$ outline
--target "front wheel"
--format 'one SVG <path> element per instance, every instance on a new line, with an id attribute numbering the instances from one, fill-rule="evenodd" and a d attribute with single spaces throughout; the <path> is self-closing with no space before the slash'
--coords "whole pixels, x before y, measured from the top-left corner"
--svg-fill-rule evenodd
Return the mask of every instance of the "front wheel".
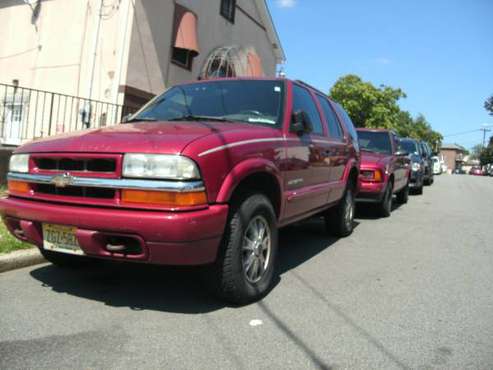
<path id="1" fill-rule="evenodd" d="M 325 224 L 328 231 L 335 236 L 340 237 L 344 237 L 348 236 L 353 232 L 354 226 L 354 220 L 355 204 L 354 195 L 352 189 L 348 186 L 343 197 L 335 208 L 327 211 L 324 215 Z"/>
<path id="2" fill-rule="evenodd" d="M 397 193 L 397 195 L 396 199 L 399 204 L 405 204 L 408 202 L 409 196 L 409 183 L 407 183 L 405 187 Z"/>
<path id="3" fill-rule="evenodd" d="M 219 297 L 234 304 L 246 304 L 262 298 L 270 289 L 274 276 L 278 242 L 278 235 L 276 217 L 272 204 L 264 195 L 254 194 L 244 198 L 234 205 L 233 203 L 218 257 L 216 262 L 212 267 L 212 273 L 209 278 L 209 282 Z"/>
<path id="4" fill-rule="evenodd" d="M 377 205 L 378 213 L 379 213 L 381 217 L 389 217 L 391 214 L 392 208 L 392 204 L 393 190 L 392 192 L 393 184 L 389 182 L 385 190 L 383 198 L 381 202 Z"/>

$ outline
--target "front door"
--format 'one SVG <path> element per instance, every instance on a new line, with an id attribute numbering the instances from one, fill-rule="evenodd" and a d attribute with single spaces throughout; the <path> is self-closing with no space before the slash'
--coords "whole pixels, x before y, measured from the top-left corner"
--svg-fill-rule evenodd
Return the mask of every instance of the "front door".
<path id="1" fill-rule="evenodd" d="M 312 125 L 312 131 L 301 136 L 293 132 L 288 133 L 286 139 L 286 165 L 284 175 L 284 186 L 286 190 L 287 200 L 285 208 L 285 217 L 290 218 L 298 216 L 323 206 L 327 203 L 329 185 L 330 167 L 327 161 L 328 150 L 324 127 L 316 104 L 310 91 L 299 85 L 293 83 L 293 112 L 302 111 L 308 116 Z"/>

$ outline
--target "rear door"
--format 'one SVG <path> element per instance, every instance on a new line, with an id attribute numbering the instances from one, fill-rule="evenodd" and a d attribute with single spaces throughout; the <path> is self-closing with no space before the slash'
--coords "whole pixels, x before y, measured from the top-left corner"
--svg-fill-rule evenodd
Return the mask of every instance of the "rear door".
<path id="1" fill-rule="evenodd" d="M 308 115 L 313 128 L 312 132 L 300 135 L 291 131 L 287 133 L 286 142 L 286 156 L 287 166 L 284 175 L 285 188 L 287 192 L 287 201 L 285 211 L 285 218 L 291 218 L 309 212 L 326 204 L 327 200 L 329 185 L 330 167 L 326 159 L 328 148 L 326 129 L 313 95 L 310 90 L 293 82 L 292 87 L 292 112 L 303 111 Z"/>
<path id="2" fill-rule="evenodd" d="M 348 154 L 347 143 L 344 137 L 344 132 L 335 112 L 327 98 L 321 95 L 317 94 L 317 99 L 324 117 L 328 129 L 327 136 L 327 155 L 326 160 L 330 167 L 329 179 L 332 185 L 329 194 L 328 201 L 331 202 L 337 200 L 340 196 L 341 189 L 344 189 L 343 177 L 348 159 Z"/>

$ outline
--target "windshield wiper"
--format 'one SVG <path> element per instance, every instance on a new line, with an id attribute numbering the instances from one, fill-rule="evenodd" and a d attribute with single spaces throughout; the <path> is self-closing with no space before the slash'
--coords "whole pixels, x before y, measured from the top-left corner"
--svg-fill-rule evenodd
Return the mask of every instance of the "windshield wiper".
<path id="1" fill-rule="evenodd" d="M 143 121 L 153 122 L 158 121 L 158 119 L 153 117 L 135 117 L 131 119 L 130 119 L 124 122 L 127 123 Z"/>
<path id="2" fill-rule="evenodd" d="M 213 116 L 199 115 L 184 115 L 184 116 L 168 119 L 168 121 L 213 121 L 224 122 L 228 122 L 231 120 L 229 120 L 224 117 Z"/>

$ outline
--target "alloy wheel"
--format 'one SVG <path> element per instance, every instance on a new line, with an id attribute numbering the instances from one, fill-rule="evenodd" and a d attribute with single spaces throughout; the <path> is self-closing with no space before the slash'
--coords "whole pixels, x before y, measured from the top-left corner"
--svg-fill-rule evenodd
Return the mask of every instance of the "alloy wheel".
<path id="1" fill-rule="evenodd" d="M 263 216 L 258 215 L 253 218 L 250 221 L 243 236 L 242 245 L 242 262 L 244 274 L 249 283 L 256 283 L 261 280 L 267 270 L 270 262 L 271 252 L 271 230 L 268 222 Z"/>

